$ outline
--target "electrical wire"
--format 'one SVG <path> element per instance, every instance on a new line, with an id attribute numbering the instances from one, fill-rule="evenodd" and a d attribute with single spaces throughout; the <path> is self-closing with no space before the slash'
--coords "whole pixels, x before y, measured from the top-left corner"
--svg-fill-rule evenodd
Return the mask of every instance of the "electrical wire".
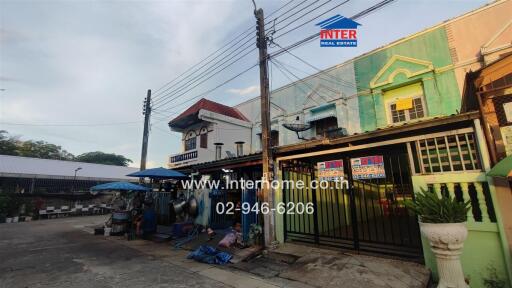
<path id="1" fill-rule="evenodd" d="M 163 106 L 162 101 L 169 97 L 173 96 L 182 91 L 191 85 L 197 82 L 200 78 L 208 75 L 212 73 L 222 66 L 226 64 L 226 62 L 232 59 L 241 53 L 252 47 L 252 44 L 246 45 L 253 40 L 250 39 L 239 45 L 238 45 L 236 49 L 226 56 L 234 55 L 226 60 L 226 57 L 216 62 L 211 66 L 204 71 L 190 79 L 184 83 L 180 84 L 179 87 L 160 97 L 160 101 L 154 101 L 153 103 L 156 107 Z M 313 11 L 321 7 L 326 4 L 333 0 L 329 0 L 310 10 L 305 11 L 304 15 Z M 215 73 L 206 79 L 200 82 L 196 85 L 189 89 L 185 91 L 185 93 L 191 90 L 212 77 L 219 73 Z M 233 64 L 244 57 L 238 57 L 237 60 L 230 63 L 217 72 L 220 72 L 224 70 Z M 202 66 L 200 68 L 204 67 L 206 64 L 210 63 L 215 59 L 224 54 L 228 49 L 223 52 L 213 59 Z M 285 14 L 305 2 L 303 1 L 289 10 L 282 14 Z M 302 16 L 292 21 L 285 26 L 283 28 L 299 20 Z M 245 56 L 252 52 L 256 50 L 256 48 L 252 48 L 248 53 L 242 54 Z M 167 91 L 176 86 L 175 85 L 165 89 Z M 351 0 L 347 0 L 344 2 L 336 6 L 337 7 Z M 319 1 L 316 1 L 311 4 L 305 7 L 306 8 Z M 320 15 L 322 15 L 329 11 L 326 11 Z M 243 49 L 239 52 L 238 49 Z M 279 23 L 284 21 L 282 19 Z M 319 16 L 314 17 L 317 18 L 321 16 Z M 275 18 L 276 20 L 279 16 Z M 174 96 L 173 100 L 176 98 Z M 179 95 L 183 95 L 183 93 Z"/>
<path id="2" fill-rule="evenodd" d="M 101 123 L 73 123 L 75 124 L 67 123 L 55 123 L 51 124 L 35 123 L 20 123 L 4 122 L 0 122 L 0 124 L 14 126 L 65 126 L 76 127 L 81 126 L 79 127 L 88 126 L 92 127 L 99 126 L 114 126 L 123 125 L 140 124 L 140 122 L 138 121 L 131 121 L 127 122 L 123 122 Z"/>
<path id="3" fill-rule="evenodd" d="M 156 90 L 154 91 L 156 92 L 153 98 L 156 104 L 159 100 L 160 96 L 171 88 L 163 89 L 167 86 L 186 74 L 199 65 L 220 51 L 227 47 L 228 48 L 214 58 L 209 61 L 193 71 L 186 77 L 189 77 L 199 70 L 231 49 L 231 47 L 228 47 L 231 43 L 243 41 L 245 39 L 249 36 L 254 34 L 250 31 L 255 31 L 255 27 L 251 27 L 238 35 L 233 39 L 191 67 L 184 72 L 179 75 L 175 78 Z M 290 12 L 296 8 L 307 0 L 304 1 L 293 7 L 282 14 L 271 20 L 264 25 L 270 24 L 278 18 Z M 273 15 L 295 0 L 290 0 L 279 8 L 273 12 L 268 15 L 269 16 Z M 180 83 L 183 79 L 177 82 Z M 243 37 L 239 39 L 242 35 Z"/>

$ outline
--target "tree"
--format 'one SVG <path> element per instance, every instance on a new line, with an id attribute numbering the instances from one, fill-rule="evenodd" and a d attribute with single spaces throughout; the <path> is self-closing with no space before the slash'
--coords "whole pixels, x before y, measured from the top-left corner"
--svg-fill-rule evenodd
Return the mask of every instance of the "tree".
<path id="1" fill-rule="evenodd" d="M 38 141 L 33 140 L 21 141 L 17 137 L 9 136 L 7 131 L 4 130 L 0 130 L 0 155 L 9 155 L 29 157 L 48 159 L 63 160 L 78 161 L 90 163 L 103 164 L 121 166 L 129 166 L 127 165 L 133 161 L 121 155 L 111 154 L 98 151 L 85 153 L 75 157 L 73 154 L 65 150 L 60 146 L 43 141 L 38 140 Z"/>
<path id="2" fill-rule="evenodd" d="M 74 160 L 77 161 L 91 163 L 111 165 L 122 166 L 127 166 L 133 161 L 123 156 L 111 153 L 106 153 L 98 151 L 90 152 L 86 153 L 76 156 Z"/>
<path id="3" fill-rule="evenodd" d="M 16 139 L 12 137 L 8 136 L 8 132 L 4 130 L 0 130 L 0 154 L 5 155 L 18 155 L 17 146 L 17 139 Z"/>
<path id="4" fill-rule="evenodd" d="M 18 147 L 18 156 L 41 158 L 46 159 L 69 160 L 73 160 L 74 158 L 73 154 L 69 153 L 60 146 L 43 141 L 37 141 L 29 140 L 21 143 Z"/>

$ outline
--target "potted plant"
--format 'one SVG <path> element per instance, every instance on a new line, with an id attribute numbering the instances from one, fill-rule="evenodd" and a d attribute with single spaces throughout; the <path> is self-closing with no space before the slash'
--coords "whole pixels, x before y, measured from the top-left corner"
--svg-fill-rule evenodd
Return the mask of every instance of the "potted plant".
<path id="1" fill-rule="evenodd" d="M 454 198 L 444 196 L 438 197 L 436 193 L 423 191 L 415 195 L 414 201 L 406 201 L 405 205 L 419 217 L 420 229 L 422 234 L 428 239 L 431 249 L 435 256 L 439 275 L 439 281 L 438 288 L 451 287 L 469 287 L 465 281 L 460 259 L 464 242 L 468 234 L 468 231 L 466 226 L 467 214 L 470 208 L 470 201 L 462 202 Z"/>

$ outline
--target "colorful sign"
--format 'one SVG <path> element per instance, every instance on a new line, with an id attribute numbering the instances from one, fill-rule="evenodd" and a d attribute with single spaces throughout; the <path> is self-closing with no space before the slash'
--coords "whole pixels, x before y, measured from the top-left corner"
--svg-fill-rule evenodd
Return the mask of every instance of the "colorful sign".
<path id="1" fill-rule="evenodd" d="M 350 19 L 345 17 L 338 14 L 315 25 L 321 27 L 320 34 L 320 47 L 357 47 L 357 26 L 362 25 Z"/>
<path id="2" fill-rule="evenodd" d="M 386 178 L 384 165 L 383 156 L 378 155 L 376 156 L 372 156 L 356 158 L 352 158 L 351 161 L 352 174 L 352 178 L 356 180 L 361 179 L 367 179 Z"/>
<path id="3" fill-rule="evenodd" d="M 318 171 L 318 177 L 320 181 L 332 181 L 337 178 L 338 179 L 342 179 L 343 176 L 344 178 L 344 171 L 343 160 L 333 160 L 335 161 L 331 161 L 319 162 L 317 163 Z"/>

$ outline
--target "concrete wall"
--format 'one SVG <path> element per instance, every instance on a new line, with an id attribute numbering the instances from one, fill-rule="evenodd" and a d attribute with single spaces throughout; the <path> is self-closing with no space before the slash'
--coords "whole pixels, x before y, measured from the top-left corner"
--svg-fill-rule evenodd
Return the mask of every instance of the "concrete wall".
<path id="1" fill-rule="evenodd" d="M 469 13 L 465 15 L 447 23 L 445 27 L 448 37 L 448 42 L 453 63 L 455 73 L 460 91 L 462 91 L 465 74 L 472 70 L 474 71 L 482 67 L 483 62 L 488 63 L 494 61 L 500 56 L 512 51 L 512 1 L 499 1 L 480 10 L 475 13 Z"/>
<path id="2" fill-rule="evenodd" d="M 311 109 L 328 103 L 334 103 L 336 106 L 336 115 L 338 122 L 338 127 L 342 127 L 346 128 L 349 134 L 360 133 L 359 120 L 359 107 L 356 95 L 357 91 L 355 81 L 352 61 L 331 68 L 301 80 L 282 87 L 271 92 L 271 110 L 272 130 L 279 131 L 279 145 L 284 145 L 297 143 L 303 141 L 298 139 L 295 132 L 288 130 L 281 125 L 285 123 L 296 123 L 296 117 L 299 116 L 299 122 L 304 123 L 305 116 L 309 113 Z M 252 142 L 253 152 L 260 151 L 261 147 L 260 139 L 258 135 L 261 130 L 260 98 L 258 97 L 235 106 L 240 111 L 253 123 L 252 136 Z M 302 133 L 303 138 L 310 138 L 315 136 L 314 128 Z"/>
<path id="3" fill-rule="evenodd" d="M 445 29 L 438 28 L 417 35 L 357 58 L 354 62 L 355 77 L 358 88 L 361 125 L 362 131 L 371 131 L 391 124 L 386 116 L 386 107 L 383 96 L 384 92 L 412 83 L 421 83 L 423 87 L 424 97 L 428 117 L 454 114 L 460 107 L 460 92 L 453 72 L 446 69 L 452 64 Z"/>

